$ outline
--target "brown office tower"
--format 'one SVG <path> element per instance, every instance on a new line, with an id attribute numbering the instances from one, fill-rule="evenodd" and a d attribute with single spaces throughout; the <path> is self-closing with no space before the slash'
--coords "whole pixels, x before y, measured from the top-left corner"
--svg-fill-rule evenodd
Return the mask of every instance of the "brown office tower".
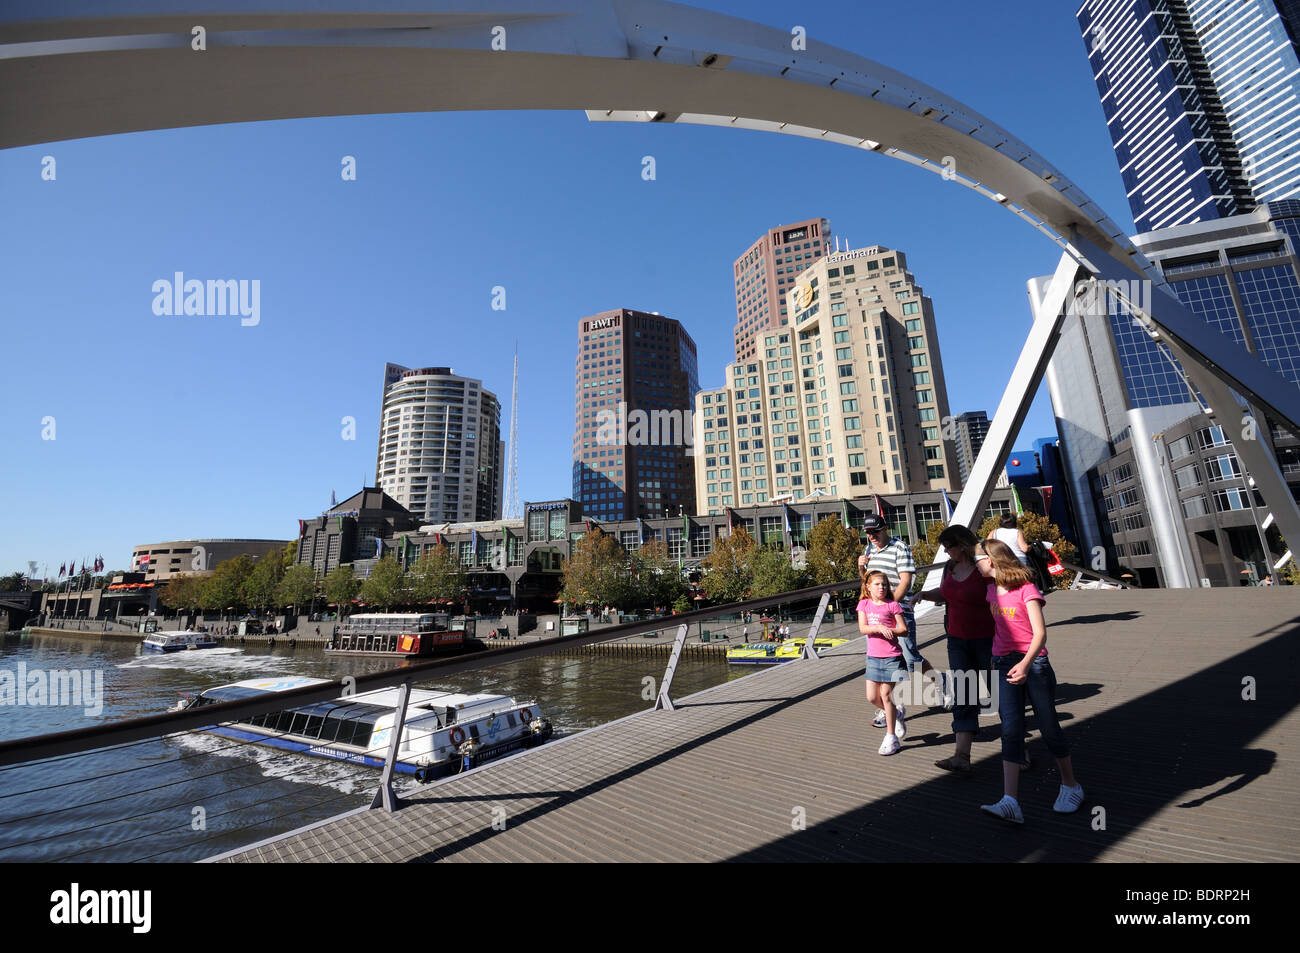
<path id="1" fill-rule="evenodd" d="M 793 287 L 796 276 L 829 252 L 832 240 L 829 223 L 823 217 L 773 228 L 756 241 L 733 265 L 737 307 L 737 322 L 734 332 L 736 361 L 753 359 L 757 350 L 756 337 L 763 331 L 788 325 L 786 293 Z"/>
<path id="2" fill-rule="evenodd" d="M 698 384 L 696 344 L 678 321 L 639 311 L 616 309 L 580 319 L 578 330 L 578 354 L 575 363 L 575 408 L 572 481 L 572 498 L 581 503 L 585 517 L 608 520 L 677 515 L 681 506 L 689 513 L 694 504 L 692 407 Z"/>

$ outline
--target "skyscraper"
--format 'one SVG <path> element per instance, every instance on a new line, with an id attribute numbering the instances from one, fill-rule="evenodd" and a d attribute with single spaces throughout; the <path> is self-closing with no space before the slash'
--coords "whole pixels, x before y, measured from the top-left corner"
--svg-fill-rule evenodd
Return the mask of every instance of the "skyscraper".
<path id="1" fill-rule="evenodd" d="M 696 344 L 679 322 L 656 314 L 617 308 L 581 319 L 578 328 L 578 350 L 575 362 L 575 405 L 572 480 L 572 499 L 581 502 L 585 516 L 612 520 L 677 514 L 679 506 L 689 509 L 694 503 L 694 474 L 690 459 L 692 402 L 698 387 Z"/>
<path id="2" fill-rule="evenodd" d="M 431 523 L 500 519 L 502 507 L 502 466 L 504 450 L 500 433 L 500 404 L 495 394 L 483 389 L 480 380 L 457 376 L 447 367 L 408 368 L 390 363 L 385 366 L 376 475 L 377 486 L 403 506 Z"/>
<path id="3" fill-rule="evenodd" d="M 766 330 L 755 339 L 760 352 L 752 359 L 728 365 L 724 387 L 702 392 L 696 399 L 696 511 L 702 514 L 784 498 L 796 500 L 812 495 L 851 498 L 878 494 L 959 488 L 951 445 L 943 440 L 942 425 L 949 409 L 931 303 L 908 270 L 904 253 L 875 246 L 830 255 L 806 267 L 786 294 L 790 325 Z"/>
<path id="4" fill-rule="evenodd" d="M 1138 232 L 1246 213 L 1259 204 L 1300 195 L 1300 4 L 1294 0 L 1085 0 L 1077 14 Z"/>
<path id="5" fill-rule="evenodd" d="M 757 349 L 754 336 L 766 330 L 786 326 L 788 322 L 786 295 L 798 274 L 829 252 L 832 238 L 828 221 L 824 218 L 806 220 L 770 229 L 733 263 L 737 310 L 737 322 L 734 331 L 736 361 L 753 359 Z"/>
<path id="6" fill-rule="evenodd" d="M 973 411 L 958 415 L 954 418 L 955 430 L 954 448 L 961 481 L 965 484 L 989 430 L 990 422 L 986 412 L 982 411 Z"/>
<path id="7" fill-rule="evenodd" d="M 1232 443 L 1243 432 L 1234 412 L 1220 408 L 1214 422 L 1204 415 L 1179 366 L 1109 294 L 1096 307 L 1066 322 L 1047 375 L 1061 440 L 1063 462 L 1085 547 L 1103 546 L 1151 584 L 1196 585 L 1202 578 L 1217 583 L 1237 578 L 1233 557 L 1257 579 L 1266 554 L 1248 555 L 1260 535 L 1252 525 L 1256 500 L 1246 489 L 1250 476 L 1239 466 Z M 1300 231 L 1300 202 L 1283 200 L 1237 216 L 1175 227 L 1134 237 L 1135 246 L 1159 268 L 1182 303 L 1233 342 L 1251 352 L 1291 382 L 1300 386 L 1300 261 L 1295 252 Z M 1271 446 L 1295 496 L 1300 494 L 1300 441 L 1270 421 L 1260 421 L 1256 436 Z M 1184 461 L 1197 446 L 1210 455 L 1193 465 Z"/>

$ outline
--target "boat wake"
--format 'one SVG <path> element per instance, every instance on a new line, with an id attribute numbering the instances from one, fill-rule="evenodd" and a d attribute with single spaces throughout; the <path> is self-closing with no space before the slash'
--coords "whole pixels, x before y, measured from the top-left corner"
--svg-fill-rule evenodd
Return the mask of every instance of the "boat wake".
<path id="1" fill-rule="evenodd" d="M 263 777 L 332 789 L 344 795 L 366 795 L 372 793 L 378 784 L 379 772 L 343 762 L 317 759 L 253 744 L 242 744 L 228 738 L 204 732 L 184 732 L 168 736 L 166 740 L 189 753 L 220 756 L 241 760 L 260 770 Z"/>
<path id="2" fill-rule="evenodd" d="M 152 669 L 202 671 L 216 673 L 227 671 L 236 673 L 274 671 L 289 671 L 293 664 L 293 658 L 264 654 L 245 654 L 244 649 L 219 647 L 215 648 L 162 654 L 146 653 L 117 665 L 118 669 Z"/>

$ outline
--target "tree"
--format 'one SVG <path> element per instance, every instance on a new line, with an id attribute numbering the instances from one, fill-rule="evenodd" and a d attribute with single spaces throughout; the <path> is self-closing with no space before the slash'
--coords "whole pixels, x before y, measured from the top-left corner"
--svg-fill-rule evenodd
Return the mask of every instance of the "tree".
<path id="1" fill-rule="evenodd" d="M 917 542 L 912 546 L 914 561 L 917 567 L 933 564 L 939 548 L 938 537 L 948 525 L 946 522 L 933 522 L 928 525 L 924 539 Z M 917 573 L 923 577 L 926 573 Z"/>
<path id="2" fill-rule="evenodd" d="M 740 526 L 729 536 L 717 540 L 711 553 L 701 562 L 705 572 L 701 581 L 701 587 L 709 598 L 716 602 L 728 603 L 742 601 L 747 597 L 752 585 L 752 570 L 749 564 L 750 553 L 757 547 L 755 541 L 744 526 Z"/>
<path id="3" fill-rule="evenodd" d="M 393 555 L 388 553 L 371 570 L 369 577 L 361 585 L 361 601 L 382 607 L 386 613 L 391 607 L 409 600 L 404 572 Z"/>
<path id="4" fill-rule="evenodd" d="M 177 611 L 184 609 L 197 609 L 202 603 L 203 590 L 206 580 L 199 576 L 187 574 L 178 574 L 170 577 L 166 585 L 159 594 L 159 600 L 165 607 Z"/>
<path id="5" fill-rule="evenodd" d="M 844 526 L 840 520 L 832 516 L 826 516 L 819 521 L 809 534 L 807 549 L 807 570 L 812 584 L 827 584 L 857 578 L 857 559 L 864 549 L 856 532 Z M 837 593 L 837 597 L 850 593 L 856 597 L 857 587 Z"/>
<path id="6" fill-rule="evenodd" d="M 408 573 L 413 603 L 427 604 L 439 601 L 457 602 L 461 601 L 467 582 L 467 576 L 463 566 L 451 554 L 449 547 L 441 544 L 423 555 Z"/>
<path id="7" fill-rule="evenodd" d="M 578 541 L 572 558 L 564 561 L 560 597 L 565 603 L 580 606 L 611 605 L 624 608 L 635 598 L 631 582 L 631 567 L 627 553 L 611 535 L 595 527 Z"/>
<path id="8" fill-rule="evenodd" d="M 335 568 L 326 575 L 323 586 L 325 595 L 328 601 L 337 605 L 340 616 L 344 615 L 350 608 L 352 602 L 358 595 L 362 587 L 362 582 L 355 577 L 352 565 L 343 565 Z"/>
<path id="9" fill-rule="evenodd" d="M 630 554 L 629 562 L 632 579 L 630 590 L 630 601 L 624 608 L 642 608 L 674 605 L 686 597 L 687 588 L 677 561 L 669 557 L 666 545 L 660 540 L 651 540 Z"/>
<path id="10" fill-rule="evenodd" d="M 750 553 L 748 560 L 751 578 L 751 598 L 757 598 L 778 594 L 801 588 L 803 584 L 803 573 L 793 567 L 790 555 L 782 546 L 755 547 Z"/>
<path id="11" fill-rule="evenodd" d="M 1053 551 L 1063 562 L 1077 563 L 1077 549 L 1063 537 L 1058 526 L 1042 515 L 1026 511 L 1018 517 L 1018 527 L 1023 534 L 1027 542 L 1031 544 L 1042 541 L 1051 543 Z M 1000 514 L 995 514 L 985 520 L 977 535 L 982 541 L 999 526 Z M 1053 577 L 1055 589 L 1068 589 L 1074 579 L 1075 573 L 1067 570 Z"/>
<path id="12" fill-rule="evenodd" d="M 254 608 L 267 609 L 276 603 L 276 590 L 286 571 L 285 551 L 277 548 L 270 551 L 255 562 L 243 583 L 241 592 L 245 603 Z"/>
<path id="13" fill-rule="evenodd" d="M 314 567 L 305 563 L 291 565 L 284 573 L 275 589 L 275 601 L 278 606 L 286 607 L 291 606 L 298 608 L 311 602 L 315 595 L 317 587 Z"/>
<path id="14" fill-rule="evenodd" d="M 0 578 L 0 592 L 8 592 L 19 591 L 22 587 L 22 581 L 26 574 L 25 572 L 18 571 L 6 576 Z"/>
<path id="15" fill-rule="evenodd" d="M 242 610 L 246 604 L 243 594 L 244 585 L 252 569 L 252 559 L 247 555 L 241 555 L 218 564 L 212 575 L 203 582 L 200 598 L 200 607 L 207 611 L 224 611 L 228 609 Z"/>

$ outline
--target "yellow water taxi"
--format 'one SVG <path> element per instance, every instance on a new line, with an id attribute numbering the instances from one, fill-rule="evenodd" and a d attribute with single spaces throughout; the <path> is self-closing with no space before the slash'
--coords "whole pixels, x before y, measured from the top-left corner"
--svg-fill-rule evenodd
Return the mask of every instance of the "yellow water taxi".
<path id="1" fill-rule="evenodd" d="M 740 645 L 727 650 L 726 661 L 732 664 L 751 664 L 756 665 L 775 664 L 790 661 L 801 657 L 807 638 L 793 638 L 779 642 L 755 643 Z M 848 643 L 848 638 L 816 638 L 814 647 L 820 653 L 828 649 Z"/>

